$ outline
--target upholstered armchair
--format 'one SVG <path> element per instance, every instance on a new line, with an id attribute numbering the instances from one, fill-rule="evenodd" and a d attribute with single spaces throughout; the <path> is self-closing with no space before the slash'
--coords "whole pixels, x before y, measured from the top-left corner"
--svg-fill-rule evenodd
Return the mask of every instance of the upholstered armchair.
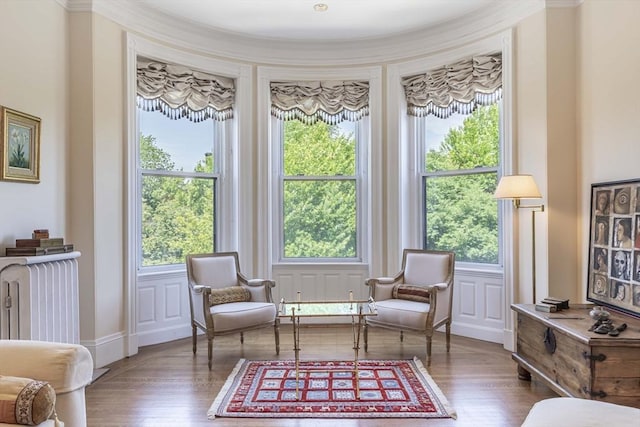
<path id="1" fill-rule="evenodd" d="M 445 326 L 447 353 L 450 349 L 450 339 L 452 298 L 454 278 L 455 254 L 449 251 L 407 249 L 403 250 L 402 270 L 393 277 L 371 278 L 365 282 L 369 289 L 369 295 L 375 300 L 378 316 L 367 316 L 364 330 L 365 351 L 368 351 L 369 327 L 380 327 L 399 330 L 401 342 L 405 330 L 424 334 L 426 338 L 426 353 L 427 365 L 431 362 L 432 337 L 435 330 L 443 325 Z"/>
<path id="2" fill-rule="evenodd" d="M 10 377 L 49 383 L 55 392 L 55 411 L 58 419 L 68 427 L 84 427 L 88 424 L 86 418 L 85 387 L 92 381 L 93 369 L 93 360 L 89 351 L 81 345 L 25 340 L 0 340 L 0 386 L 4 401 L 7 405 L 7 397 L 13 395 L 6 383 Z M 35 412 L 43 408 L 36 408 L 32 394 L 29 399 L 24 399 L 19 403 L 17 397 L 15 405 L 30 412 Z M 57 424 L 52 418 L 37 424 L 41 427 L 52 427 Z M 33 388 L 33 382 L 28 393 L 26 386 L 20 394 L 20 398 L 27 397 Z M 0 420 L 0 426 L 13 426 L 19 424 L 4 423 Z"/>
<path id="3" fill-rule="evenodd" d="M 261 279 L 248 279 L 240 271 L 238 252 L 220 252 L 218 253 L 188 255 L 186 259 L 193 344 L 193 353 L 196 354 L 197 346 L 197 329 L 205 331 L 208 342 L 208 367 L 212 368 L 213 339 L 216 336 L 240 333 L 240 342 L 244 343 L 244 331 L 272 326 L 274 330 L 276 349 L 276 354 L 279 354 L 279 320 L 276 307 L 272 299 L 271 289 L 276 285 L 273 281 Z"/>

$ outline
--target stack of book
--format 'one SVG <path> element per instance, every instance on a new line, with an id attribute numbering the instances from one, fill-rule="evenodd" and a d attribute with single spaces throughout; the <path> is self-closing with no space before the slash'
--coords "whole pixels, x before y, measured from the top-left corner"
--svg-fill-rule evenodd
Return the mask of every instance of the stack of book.
<path id="1" fill-rule="evenodd" d="M 554 312 L 569 308 L 569 299 L 563 299 L 552 297 L 547 297 L 535 304 L 535 310 L 539 311 L 550 312 Z"/>
<path id="2" fill-rule="evenodd" d="M 49 237 L 49 232 L 45 229 L 39 229 L 33 231 L 31 239 L 16 239 L 16 244 L 14 248 L 6 248 L 6 256 L 33 256 L 57 254 L 70 252 L 74 250 L 73 244 L 65 244 L 63 238 L 55 237 L 53 238 Z"/>

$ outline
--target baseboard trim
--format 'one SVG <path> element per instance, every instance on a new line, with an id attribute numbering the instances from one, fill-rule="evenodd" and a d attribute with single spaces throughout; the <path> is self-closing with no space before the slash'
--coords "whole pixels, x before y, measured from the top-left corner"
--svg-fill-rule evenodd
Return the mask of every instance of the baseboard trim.
<path id="1" fill-rule="evenodd" d="M 92 355 L 94 362 L 94 366 L 96 369 L 122 359 L 125 357 L 125 337 L 123 333 L 117 333 L 91 341 L 81 340 L 80 344 L 86 347 Z"/>

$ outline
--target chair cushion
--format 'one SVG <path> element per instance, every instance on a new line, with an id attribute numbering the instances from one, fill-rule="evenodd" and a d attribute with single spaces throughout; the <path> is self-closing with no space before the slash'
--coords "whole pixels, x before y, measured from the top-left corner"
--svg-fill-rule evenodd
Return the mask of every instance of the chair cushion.
<path id="1" fill-rule="evenodd" d="M 215 333 L 225 332 L 264 325 L 274 322 L 276 314 L 276 308 L 273 303 L 257 302 L 234 302 L 232 303 L 216 305 L 209 308 L 213 318 Z"/>
<path id="2" fill-rule="evenodd" d="M 209 297 L 209 303 L 211 306 L 220 304 L 224 304 L 234 302 L 245 302 L 251 300 L 251 294 L 249 290 L 241 286 L 232 286 L 219 289 L 211 289 L 211 293 Z"/>
<path id="3" fill-rule="evenodd" d="M 397 327 L 401 329 L 410 329 L 420 331 L 424 331 L 426 327 L 426 321 L 430 305 L 423 303 L 412 301 L 397 299 L 387 299 L 389 300 L 376 301 L 377 316 L 373 316 L 367 317 L 367 323 L 374 324 L 382 324 Z"/>
<path id="4" fill-rule="evenodd" d="M 428 289 L 424 287 L 420 286 L 405 284 L 396 284 L 392 291 L 392 299 L 400 299 L 426 303 L 430 303 L 430 294 Z"/>
<path id="5" fill-rule="evenodd" d="M 47 420 L 53 414 L 56 399 L 56 395 L 52 386 L 47 381 L 39 381 L 27 378 L 8 376 L 0 376 L 0 423 L 5 423 L 27 425 L 37 425 Z"/>

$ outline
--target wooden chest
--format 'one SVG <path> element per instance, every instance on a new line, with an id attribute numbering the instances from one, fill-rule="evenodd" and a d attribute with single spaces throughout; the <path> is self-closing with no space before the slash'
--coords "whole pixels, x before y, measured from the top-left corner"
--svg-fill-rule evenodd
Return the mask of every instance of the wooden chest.
<path id="1" fill-rule="evenodd" d="M 515 304 L 511 307 L 517 314 L 517 347 L 512 356 L 519 365 L 519 376 L 525 379 L 530 374 L 539 378 L 554 391 L 561 395 L 604 401 L 640 408 L 640 319 L 613 312 L 611 318 L 615 326 L 626 323 L 628 328 L 617 337 L 597 334 L 588 330 L 594 322 L 589 316 L 590 306 L 584 305 L 554 313 L 539 312 L 534 310 L 534 305 Z"/>

